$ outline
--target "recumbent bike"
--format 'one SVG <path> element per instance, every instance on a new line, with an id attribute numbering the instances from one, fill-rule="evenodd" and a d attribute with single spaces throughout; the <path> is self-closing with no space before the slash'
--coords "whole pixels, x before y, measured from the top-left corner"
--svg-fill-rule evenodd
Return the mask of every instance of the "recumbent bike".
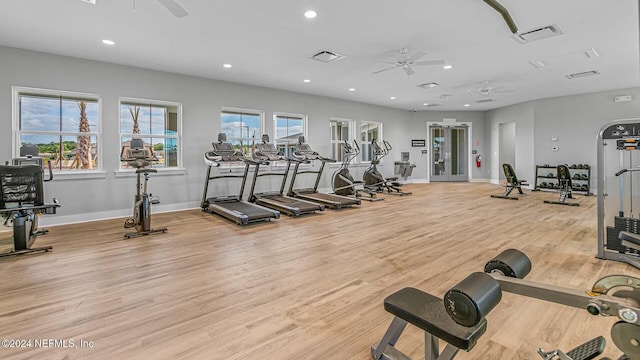
<path id="1" fill-rule="evenodd" d="M 44 182 L 51 181 L 53 177 L 51 162 L 47 161 L 49 179 L 44 179 L 44 159 L 38 156 L 38 148 L 31 145 L 25 145 L 20 148 L 20 157 L 14 158 L 11 164 L 0 165 L 0 214 L 4 219 L 4 226 L 13 226 L 13 251 L 0 253 L 0 257 L 44 251 L 48 252 L 53 246 L 37 247 L 31 247 L 38 236 L 47 234 L 48 230 L 38 228 L 38 216 L 43 215 L 56 214 L 56 210 L 60 205 L 57 199 L 53 198 L 53 203 L 44 203 Z"/>

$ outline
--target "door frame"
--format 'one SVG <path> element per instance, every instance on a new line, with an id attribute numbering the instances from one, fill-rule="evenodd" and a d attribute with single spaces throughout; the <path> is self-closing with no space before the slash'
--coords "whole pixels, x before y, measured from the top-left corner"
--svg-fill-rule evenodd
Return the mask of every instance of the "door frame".
<path id="1" fill-rule="evenodd" d="M 427 183 L 431 183 L 431 169 L 432 155 L 431 150 L 432 138 L 432 134 L 430 130 L 431 126 L 450 127 L 448 128 L 454 127 L 465 126 L 468 128 L 467 141 L 467 156 L 468 160 L 467 169 L 467 177 L 466 181 L 468 182 L 471 180 L 472 166 L 473 162 L 472 153 L 472 122 L 458 122 L 454 120 L 448 119 L 444 119 L 444 121 L 436 122 L 426 121 L 427 131 L 427 141 L 429 152 L 428 156 L 426 156 L 427 160 L 426 168 L 427 174 Z"/>

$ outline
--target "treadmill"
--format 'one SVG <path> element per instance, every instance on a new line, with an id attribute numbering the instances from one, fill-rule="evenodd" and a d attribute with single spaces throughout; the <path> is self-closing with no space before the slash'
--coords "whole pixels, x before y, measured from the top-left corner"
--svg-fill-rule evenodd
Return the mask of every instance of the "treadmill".
<path id="1" fill-rule="evenodd" d="M 357 198 L 353 198 L 339 195 L 319 193 L 317 190 L 321 177 L 322 173 L 327 162 L 335 162 L 335 160 L 322 157 L 316 152 L 312 150 L 310 146 L 306 144 L 304 136 L 300 136 L 297 146 L 297 150 L 293 154 L 295 158 L 301 160 L 295 163 L 292 178 L 287 195 L 290 196 L 323 204 L 332 209 L 339 209 L 361 204 L 361 200 Z M 295 181 L 298 174 L 307 174 L 317 174 L 315 184 L 313 188 L 308 188 L 294 189 Z M 309 170 L 299 171 L 299 167 L 301 163 L 309 163 L 316 160 L 321 162 L 319 170 L 315 171 Z"/>
<path id="2" fill-rule="evenodd" d="M 204 190 L 201 205 L 203 211 L 216 214 L 235 222 L 239 225 L 246 225 L 257 222 L 266 221 L 273 219 L 278 219 L 280 215 L 279 211 L 274 210 L 251 203 L 242 201 L 242 197 L 250 164 L 241 152 L 234 150 L 232 145 L 226 142 L 227 140 L 226 134 L 220 133 L 218 136 L 218 143 L 212 143 L 214 149 L 204 154 L 204 160 L 208 167 L 206 175 Z M 242 178 L 239 195 L 234 195 L 214 197 L 207 197 L 209 182 L 216 179 L 225 179 L 228 178 Z M 212 167 L 219 167 L 221 162 L 230 162 L 233 161 L 241 161 L 245 163 L 243 175 L 234 175 L 228 174 L 211 176 Z"/>
<path id="3" fill-rule="evenodd" d="M 262 137 L 263 144 L 256 144 L 256 149 L 254 156 L 255 173 L 250 191 L 249 201 L 269 208 L 277 210 L 290 216 L 299 216 L 305 214 L 315 213 L 317 211 L 324 211 L 325 207 L 324 205 L 283 195 L 286 182 L 292 161 L 297 161 L 287 157 L 276 149 L 275 145 L 269 142 L 269 136 L 265 133 Z M 282 181 L 280 191 L 256 193 L 254 192 L 258 177 L 264 176 L 282 176 Z M 271 172 L 260 174 L 259 169 L 261 164 L 268 165 L 270 161 L 287 161 L 287 165 L 283 174 Z"/>

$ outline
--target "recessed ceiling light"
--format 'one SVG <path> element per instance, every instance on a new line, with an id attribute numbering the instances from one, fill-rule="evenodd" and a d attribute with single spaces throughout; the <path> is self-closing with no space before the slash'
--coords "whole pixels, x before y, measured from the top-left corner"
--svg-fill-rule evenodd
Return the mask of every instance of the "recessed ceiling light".
<path id="1" fill-rule="evenodd" d="M 306 83 L 310 83 L 312 81 L 309 79 L 304 79 L 303 81 Z"/>
<path id="2" fill-rule="evenodd" d="M 468 107 L 471 105 L 469 104 L 464 104 L 464 107 Z"/>
<path id="3" fill-rule="evenodd" d="M 313 10 L 309 10 L 304 13 L 304 16 L 309 19 L 315 18 L 317 16 L 317 12 Z"/>
<path id="4" fill-rule="evenodd" d="M 106 40 L 102 40 L 102 43 L 106 45 L 115 45 L 115 42 L 111 40 L 105 39 Z"/>
<path id="5" fill-rule="evenodd" d="M 422 105 L 424 106 L 428 106 L 430 104 L 428 103 L 423 103 Z"/>
<path id="6" fill-rule="evenodd" d="M 391 96 L 390 98 L 391 100 L 395 100 L 397 98 L 395 96 Z"/>
<path id="7" fill-rule="evenodd" d="M 447 70 L 452 69 L 452 65 L 445 65 L 444 64 L 443 69 Z"/>
<path id="8" fill-rule="evenodd" d="M 354 88 L 349 88 L 348 91 L 353 92 L 357 89 Z"/>
<path id="9" fill-rule="evenodd" d="M 86 3 L 87 3 L 95 5 L 96 4 L 96 0 L 80 0 Z"/>
<path id="10" fill-rule="evenodd" d="M 232 68 L 232 65 L 230 64 L 223 64 L 223 67 L 226 68 Z"/>

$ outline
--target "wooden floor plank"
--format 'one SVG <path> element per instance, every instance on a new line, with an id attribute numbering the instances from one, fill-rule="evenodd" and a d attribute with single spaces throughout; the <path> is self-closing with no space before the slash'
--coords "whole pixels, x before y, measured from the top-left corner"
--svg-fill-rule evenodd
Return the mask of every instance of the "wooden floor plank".
<path id="1" fill-rule="evenodd" d="M 408 285 L 441 296 L 451 287 L 506 248 L 519 248 L 531 258 L 534 267 L 528 279 L 553 284 L 587 289 L 601 276 L 620 273 L 640 277 L 640 270 L 624 264 L 596 259 L 596 197 L 579 196 L 580 207 L 545 205 L 542 200 L 557 198 L 557 192 L 528 193 L 516 202 L 488 197 L 502 191 L 497 185 L 473 183 L 436 183 L 406 185 L 413 195 L 404 197 L 386 196 L 384 202 L 364 202 L 360 208 L 347 209 L 241 227 L 213 215 L 194 210 L 153 215 L 153 224 L 170 228 L 167 233 L 125 240 L 122 219 L 52 227 L 49 235 L 38 238 L 36 246 L 53 245 L 53 252 L 0 259 L 0 294 L 0 339 L 68 339 L 93 341 L 93 348 L 44 348 L 0 349 L 0 357 L 7 359 L 323 359 L 370 359 L 369 347 L 380 339 L 393 316 L 383 310 L 383 298 Z M 613 318 L 592 317 L 586 312 L 505 293 L 502 301 L 488 317 L 488 331 L 470 353 L 461 352 L 456 359 L 534 359 L 537 347 L 569 349 L 593 337 L 603 334 L 609 341 L 605 355 L 615 358 L 620 354 L 608 337 Z M 408 328 L 397 346 L 416 358 L 423 356 L 423 335 L 418 329 Z"/>

